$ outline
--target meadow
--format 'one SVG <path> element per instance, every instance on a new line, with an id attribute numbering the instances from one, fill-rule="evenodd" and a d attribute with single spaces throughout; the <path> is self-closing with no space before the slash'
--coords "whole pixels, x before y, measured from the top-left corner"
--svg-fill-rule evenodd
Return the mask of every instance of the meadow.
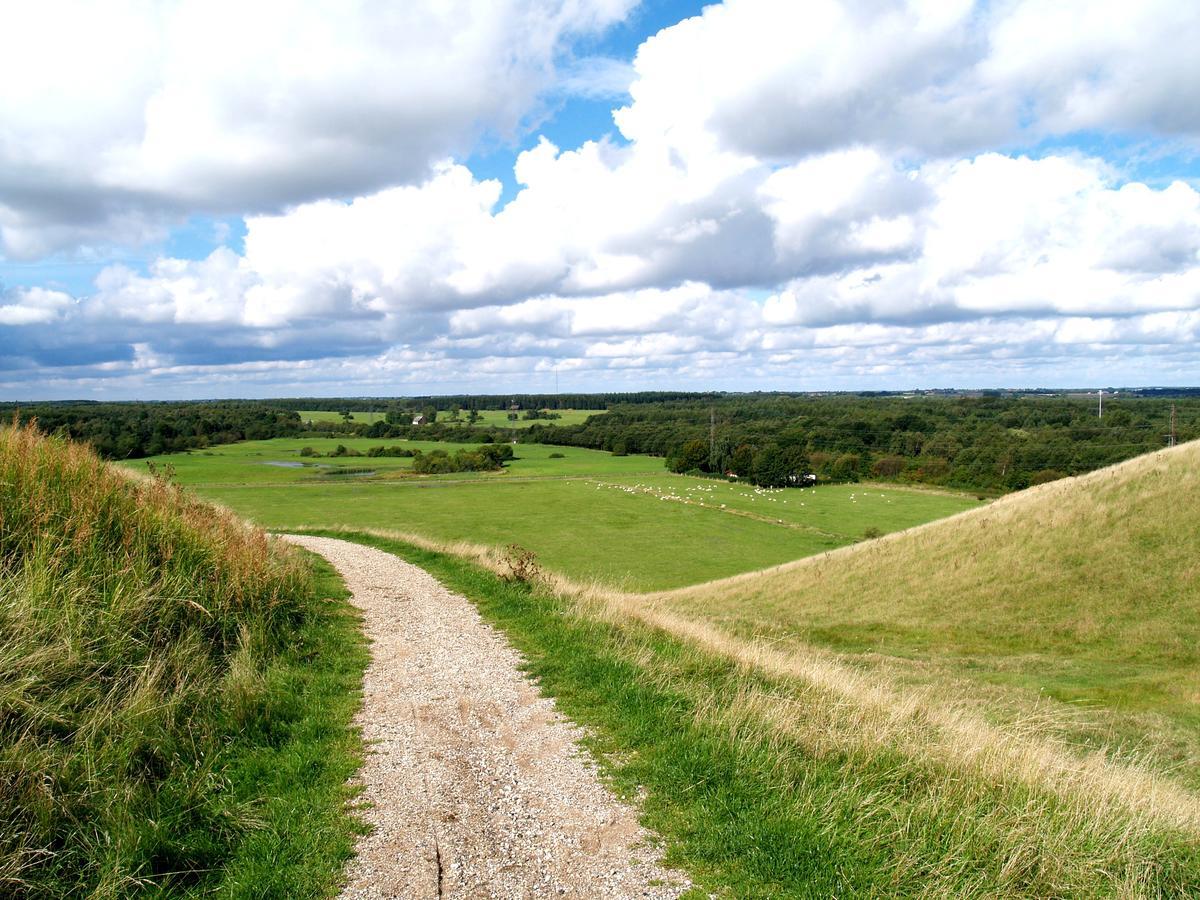
<path id="1" fill-rule="evenodd" d="M 532 420 L 523 418 L 524 411 L 519 412 L 517 420 L 509 420 L 507 410 L 479 410 L 478 426 L 518 429 L 525 429 L 534 424 L 572 425 L 581 424 L 590 417 L 604 414 L 605 410 L 585 410 L 566 409 L 555 411 L 560 418 L 550 420 L 544 419 Z M 344 419 L 340 412 L 329 410 L 306 410 L 297 412 L 302 421 L 316 423 L 340 423 Z M 351 411 L 351 422 L 358 424 L 372 424 L 386 419 L 386 413 L 381 411 L 357 411 Z M 467 422 L 467 412 L 461 412 L 456 420 L 449 412 L 442 411 L 438 415 L 438 422 Z"/>
<path id="2" fill-rule="evenodd" d="M 410 458 L 324 456 L 340 445 L 363 452 L 382 443 L 426 452 L 439 448 L 453 452 L 463 446 L 417 441 L 301 438 L 247 442 L 151 459 L 155 468 L 172 467 L 174 479 L 265 527 L 277 530 L 341 527 L 400 531 L 443 542 L 467 542 L 497 547 L 515 543 L 535 552 L 542 566 L 579 580 L 595 580 L 633 590 L 656 590 L 677 587 L 771 566 L 935 519 L 979 505 L 973 496 L 890 485 L 826 485 L 813 489 L 772 490 L 663 472 L 663 460 L 645 456 L 621 456 L 578 448 L 517 443 L 516 457 L 502 472 L 412 476 Z M 306 446 L 322 456 L 300 456 Z M 145 460 L 125 465 L 146 470 Z"/>

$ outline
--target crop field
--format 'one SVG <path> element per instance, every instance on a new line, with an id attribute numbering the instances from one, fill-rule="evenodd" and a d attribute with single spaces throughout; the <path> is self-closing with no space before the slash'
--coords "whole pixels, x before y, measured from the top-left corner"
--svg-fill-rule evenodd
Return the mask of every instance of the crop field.
<path id="1" fill-rule="evenodd" d="M 544 566 L 575 579 L 595 579 L 632 590 L 658 590 L 693 584 L 770 566 L 850 544 L 871 533 L 889 533 L 979 505 L 972 496 L 887 485 L 829 485 L 811 489 L 772 490 L 666 473 L 661 459 L 534 444 L 515 445 L 517 457 L 501 472 L 414 477 L 411 458 L 324 456 L 340 445 L 362 452 L 381 443 L 428 451 L 439 447 L 453 453 L 464 445 L 399 440 L 304 438 L 248 442 L 152 459 L 155 467 L 172 466 L 175 479 L 269 529 L 348 527 L 397 530 L 441 541 L 463 541 L 501 547 L 514 542 L 535 552 Z M 300 456 L 306 446 L 322 456 Z M 145 461 L 124 464 L 146 470 Z"/>

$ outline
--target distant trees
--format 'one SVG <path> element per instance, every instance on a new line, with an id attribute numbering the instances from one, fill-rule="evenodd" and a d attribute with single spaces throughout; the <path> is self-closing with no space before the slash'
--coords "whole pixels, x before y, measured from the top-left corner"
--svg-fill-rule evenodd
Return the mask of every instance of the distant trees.
<path id="1" fill-rule="evenodd" d="M 503 467 L 504 462 L 514 457 L 511 446 L 506 444 L 482 445 L 474 450 L 461 449 L 451 454 L 438 448 L 427 453 L 418 450 L 412 451 L 413 463 L 412 471 L 417 474 L 443 474 L 460 472 L 497 470 Z"/>
<path id="2" fill-rule="evenodd" d="M 877 395 L 731 395 L 612 405 L 607 414 L 570 427 L 533 425 L 527 434 L 530 440 L 598 449 L 665 456 L 670 469 L 734 475 L 776 483 L 778 474 L 772 451 L 756 462 L 770 444 L 799 455 L 788 463 L 795 474 L 815 473 L 822 480 L 856 480 L 867 477 L 1003 491 L 1025 487 L 1043 472 L 1077 474 L 1163 446 L 1170 406 L 1175 403 L 1178 441 L 1200 436 L 1200 392 L 1175 392 L 1170 398 L 1149 390 L 1140 395 L 1123 395 L 1106 404 L 1105 419 L 1097 419 L 1093 400 L 1049 394 L 967 396 L 936 392 L 915 396 Z M 715 416 L 715 436 L 709 419 Z"/>
<path id="3" fill-rule="evenodd" d="M 1090 470 L 1164 446 L 1171 406 L 1176 406 L 1176 436 L 1180 442 L 1200 437 L 1200 392 L 1148 390 L 1106 398 L 1104 419 L 1096 417 L 1094 399 L 1046 393 L 961 395 L 935 392 L 914 396 L 880 395 L 691 394 L 677 393 L 430 398 L 360 399 L 317 398 L 270 401 L 219 401 L 168 403 L 53 402 L 0 405 L 0 421 L 36 419 L 44 432 L 62 431 L 75 440 L 88 442 L 107 458 L 126 458 L 199 449 L 240 440 L 300 436 L 364 436 L 380 440 L 417 437 L 466 445 L 507 445 L 514 432 L 507 427 L 480 425 L 480 410 L 507 411 L 513 402 L 528 413 L 522 440 L 632 454 L 664 456 L 672 470 L 725 474 L 776 485 L 784 468 L 788 476 L 814 473 L 823 481 L 872 477 L 1002 492 Z M 597 409 L 608 405 L 607 413 L 567 427 L 545 416 L 560 408 Z M 353 414 L 384 409 L 383 420 L 368 422 L 365 416 L 301 423 L 299 409 Z M 414 428 L 411 417 L 423 409 L 427 424 Z M 459 407 L 458 422 L 436 416 Z"/>
<path id="4" fill-rule="evenodd" d="M 691 440 L 681 446 L 677 455 L 668 460 L 668 468 L 675 472 L 686 472 L 696 470 L 707 470 L 709 455 L 709 448 L 707 443 L 701 440 Z"/>
<path id="5" fill-rule="evenodd" d="M 758 485 L 766 487 L 786 487 L 789 483 L 789 477 L 792 473 L 783 449 L 777 443 L 768 443 L 754 454 L 751 475 L 753 482 Z"/>

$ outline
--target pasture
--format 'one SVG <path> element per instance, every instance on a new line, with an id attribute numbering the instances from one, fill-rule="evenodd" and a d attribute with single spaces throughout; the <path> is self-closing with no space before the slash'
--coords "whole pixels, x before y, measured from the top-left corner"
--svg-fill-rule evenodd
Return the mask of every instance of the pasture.
<path id="1" fill-rule="evenodd" d="M 462 541 L 499 547 L 515 543 L 534 551 L 544 566 L 575 579 L 600 581 L 632 590 L 659 590 L 693 584 L 770 566 L 850 544 L 875 531 L 886 534 L 979 505 L 972 496 L 887 485 L 828 485 L 813 489 L 769 490 L 665 472 L 662 459 L 535 444 L 516 444 L 516 457 L 503 471 L 414 477 L 411 457 L 325 457 L 339 445 L 364 453 L 373 445 L 399 445 L 411 449 L 453 451 L 467 445 L 375 439 L 321 439 L 309 438 L 247 442 L 152 459 L 155 467 L 173 466 L 175 480 L 270 529 L 347 527 L 397 530 L 444 542 Z M 124 464 L 145 471 L 144 460 Z M 300 456 L 306 446 L 322 456 Z"/>
<path id="2" fill-rule="evenodd" d="M 540 419 L 532 420 L 523 418 L 525 411 L 520 411 L 516 420 L 508 420 L 508 410 L 480 410 L 476 425 L 480 426 L 524 429 L 536 424 L 572 425 L 584 423 L 589 417 L 604 414 L 606 410 L 581 410 L 567 409 L 556 411 L 559 418 L 551 420 Z M 330 410 L 306 410 L 297 412 L 303 421 L 316 423 L 327 422 L 343 422 L 342 413 Z M 352 423 L 359 424 L 370 424 L 385 419 L 386 413 L 381 411 L 352 411 L 350 417 Z M 453 418 L 449 412 L 443 411 L 438 414 L 438 422 L 460 422 L 466 424 L 468 412 L 460 412 L 458 418 Z"/>

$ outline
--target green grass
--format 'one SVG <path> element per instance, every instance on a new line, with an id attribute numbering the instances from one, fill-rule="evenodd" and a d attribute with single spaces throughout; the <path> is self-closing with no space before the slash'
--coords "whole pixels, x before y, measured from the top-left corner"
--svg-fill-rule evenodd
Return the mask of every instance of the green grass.
<path id="1" fill-rule="evenodd" d="M 425 452 L 441 448 L 449 453 L 481 445 L 394 439 L 304 437 L 242 442 L 194 451 L 153 457 L 148 461 L 159 467 L 172 466 L 175 479 L 181 484 L 192 486 L 223 484 L 245 485 L 319 483 L 328 477 L 326 473 L 339 468 L 371 469 L 382 478 L 404 476 L 412 467 L 411 457 L 326 457 L 340 445 L 365 453 L 369 448 L 377 446 L 397 446 Z M 465 478 L 565 477 L 587 475 L 632 475 L 663 472 L 662 460 L 644 456 L 615 456 L 605 452 L 576 448 L 520 443 L 514 447 L 518 458 L 499 473 L 460 473 L 450 476 L 421 476 L 425 479 L 461 480 Z M 131 460 L 120 463 L 135 471 L 147 472 L 147 460 Z M 299 451 L 308 446 L 322 456 L 302 457 Z"/>
<path id="2" fill-rule="evenodd" d="M 323 558 L 308 553 L 316 578 L 303 620 L 291 631 L 288 644 L 261 673 L 264 697 L 255 728 L 245 728 L 226 749 L 225 772 L 232 798 L 255 811 L 258 826 L 248 831 L 219 871 L 186 893 L 198 897 L 255 898 L 312 898 L 336 896 L 344 862 L 352 856 L 355 836 L 363 831 L 346 812 L 354 792 L 346 784 L 359 768 L 362 749 L 358 730 L 348 727 L 360 702 L 363 671 L 369 659 L 357 612 L 347 602 L 348 594 L 340 577 Z"/>
<path id="3" fill-rule="evenodd" d="M 534 424 L 557 425 L 569 425 L 582 424 L 591 416 L 604 414 L 606 410 L 558 410 L 559 418 L 551 420 L 529 420 L 521 418 L 511 422 L 508 418 L 508 412 L 504 410 L 480 410 L 476 427 L 496 427 L 520 429 L 527 428 Z M 325 410 L 298 411 L 301 421 L 314 423 L 335 422 L 342 422 L 343 418 L 340 412 Z M 386 419 L 386 412 L 357 412 L 351 412 L 351 421 L 356 424 L 370 424 Z M 452 419 L 448 411 L 440 411 L 437 422 L 467 424 L 468 412 L 462 411 L 457 419 Z M 412 420 L 407 420 L 402 424 L 408 424 Z"/>
<path id="4" fill-rule="evenodd" d="M 701 890 L 723 897 L 929 896 L 998 897 L 1187 896 L 1200 890 L 1200 847 L 1192 837 L 1161 823 L 1148 824 L 1118 807 L 1084 823 L 1072 800 L 1016 777 L 981 778 L 952 757 L 931 757 L 907 742 L 882 748 L 853 723 L 853 703 L 819 688 L 755 671 L 740 661 L 596 604 L 501 580 L 460 559 L 361 534 L 354 538 L 396 554 L 430 571 L 450 588 L 467 595 L 522 653 L 533 676 L 564 713 L 591 729 L 590 746 L 615 787 L 628 797 L 642 796 L 643 822 L 666 840 L 666 863 L 686 869 Z M 805 725 L 789 729 L 767 713 L 782 706 Z M 864 744 L 829 744 L 824 737 L 842 728 Z"/>
<path id="5" fill-rule="evenodd" d="M 605 414 L 605 410 L 567 410 L 556 410 L 560 417 L 556 419 L 546 419 L 528 420 L 521 417 L 514 421 L 508 419 L 508 412 L 504 410 L 481 410 L 477 426 L 512 428 L 527 428 L 535 424 L 561 426 L 583 424 L 588 418 Z M 452 421 L 446 413 L 439 413 L 438 422 L 447 422 Z M 461 420 L 465 422 L 467 415 L 464 411 L 461 415 Z M 517 416 L 522 416 L 525 411 L 520 411 Z"/>
<path id="6" fill-rule="evenodd" d="M 425 451 L 438 447 L 452 451 L 460 445 L 354 439 L 277 439 L 216 447 L 208 451 L 157 457 L 152 463 L 173 466 L 178 480 L 269 529 L 344 526 L 409 531 L 432 539 L 502 546 L 516 542 L 535 551 L 544 565 L 576 579 L 596 579 L 637 590 L 655 590 L 696 583 L 777 564 L 853 543 L 870 527 L 891 532 L 978 505 L 970 496 L 890 486 L 831 485 L 812 490 L 762 491 L 749 486 L 664 473 L 662 459 L 535 444 L 516 444 L 517 458 L 501 472 L 418 477 L 409 475 L 411 459 L 365 458 L 310 459 L 298 456 L 305 445 L 325 454 L 339 444 L 361 450 L 387 442 Z M 280 467 L 272 462 L 313 462 L 354 469 L 369 468 L 376 476 L 333 476 L 330 469 Z M 132 468 L 145 468 L 145 462 L 128 462 Z"/>
<path id="7" fill-rule="evenodd" d="M 127 478 L 81 447 L 22 428 L 0 431 L 0 820 L 0 894 L 17 898 L 158 896 L 294 897 L 331 895 L 356 826 L 343 807 L 349 795 L 344 781 L 357 767 L 360 745 L 350 725 L 366 653 L 345 599 L 326 566 L 315 576 L 311 564 L 228 515 L 159 480 Z"/>
<path id="8" fill-rule="evenodd" d="M 328 410 L 304 410 L 297 413 L 303 422 L 323 423 L 330 422 L 342 423 L 344 419 L 340 412 Z M 371 411 L 367 412 L 359 411 L 353 411 L 350 416 L 352 422 L 356 424 L 372 424 L 386 419 L 386 413 Z"/>

